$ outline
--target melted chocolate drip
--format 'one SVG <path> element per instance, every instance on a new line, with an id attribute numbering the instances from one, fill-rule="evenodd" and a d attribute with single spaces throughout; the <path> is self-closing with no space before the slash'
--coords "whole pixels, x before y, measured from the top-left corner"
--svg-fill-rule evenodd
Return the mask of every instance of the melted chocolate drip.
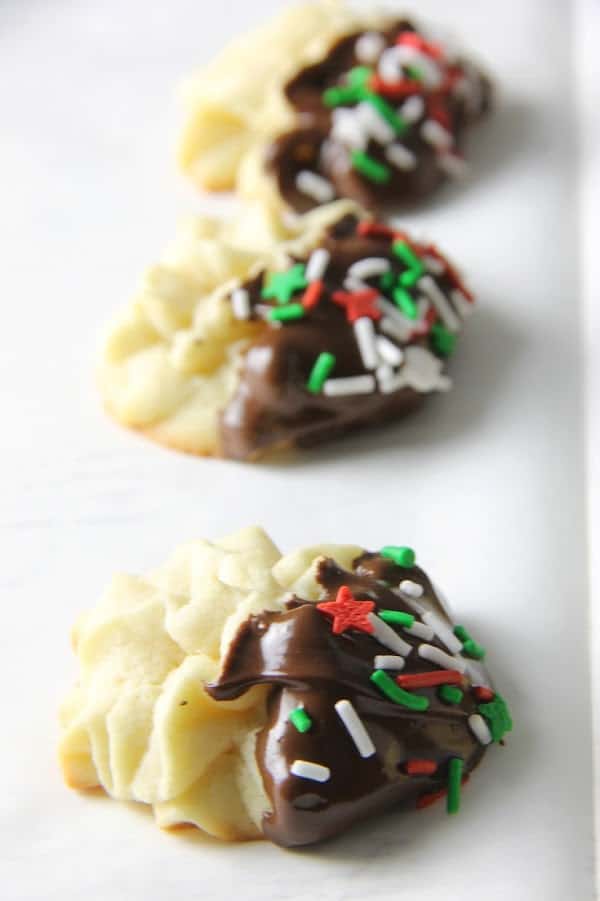
<path id="1" fill-rule="evenodd" d="M 390 701 L 369 681 L 377 654 L 391 653 L 370 634 L 352 629 L 335 636 L 330 619 L 311 603 L 295 597 L 284 613 L 266 612 L 243 623 L 232 643 L 218 682 L 206 687 L 212 697 L 222 702 L 237 697 L 256 684 L 271 684 L 266 724 L 257 737 L 256 758 L 272 809 L 263 820 L 264 835 L 277 844 L 288 846 L 309 844 L 337 834 L 363 818 L 391 807 L 414 808 L 418 797 L 446 788 L 448 760 L 460 756 L 467 776 L 478 763 L 486 749 L 473 737 L 466 720 L 476 710 L 477 704 L 465 676 L 464 699 L 455 706 L 440 701 L 436 687 L 414 690 L 431 701 L 428 711 L 420 714 Z M 427 576 L 419 567 L 401 568 L 376 554 L 364 554 L 354 562 L 352 573 L 344 571 L 331 560 L 321 562 L 317 579 L 323 587 L 324 600 L 333 600 L 342 584 L 348 586 L 357 600 L 371 599 L 378 609 L 414 612 L 389 585 L 408 578 L 424 587 L 423 604 L 445 617 Z M 333 706 L 340 699 L 350 700 L 372 739 L 377 753 L 362 759 Z M 289 771 L 297 759 L 319 763 L 331 769 L 330 780 L 320 783 L 297 777 Z M 416 758 L 434 761 L 439 767 L 434 775 L 408 775 L 405 770 L 406 761 Z M 301 704 L 313 722 L 309 731 L 300 734 L 289 720 L 289 714 Z M 402 673 L 418 673 L 437 669 L 411 651 Z M 403 630 L 401 637 L 415 648 L 421 641 Z M 428 642 L 444 650 L 437 638 Z"/>
<path id="2" fill-rule="evenodd" d="M 297 127 L 278 137 L 267 152 L 267 166 L 276 179 L 280 193 L 288 204 L 297 212 L 304 212 L 314 207 L 317 202 L 297 189 L 296 178 L 301 170 L 317 171 L 332 183 L 338 197 L 352 198 L 368 209 L 379 211 L 417 204 L 448 177 L 439 165 L 436 149 L 421 136 L 418 125 L 412 125 L 401 139 L 402 145 L 416 156 L 416 167 L 406 172 L 388 164 L 380 145 L 371 139 L 367 147 L 368 155 L 389 166 L 392 175 L 388 183 L 380 184 L 367 179 L 350 165 L 347 149 L 331 137 L 332 113 L 323 103 L 322 97 L 325 90 L 339 84 L 340 77 L 359 64 L 355 54 L 355 46 L 361 32 L 343 38 L 334 45 L 322 61 L 299 72 L 285 87 L 286 96 L 298 113 Z M 466 129 L 490 108 L 491 84 L 483 74 L 473 76 L 478 78 L 481 95 L 481 106 L 476 112 L 470 110 L 463 97 L 448 91 L 436 93 L 437 103 L 443 108 L 447 123 L 454 140 L 453 152 L 463 152 Z M 393 46 L 400 33 L 416 31 L 408 21 L 401 21 L 383 34 L 387 46 Z M 425 92 L 419 92 L 426 99 L 429 95 Z M 398 106 L 398 101 L 392 101 L 392 107 Z M 461 68 L 461 62 L 457 60 L 456 67 Z"/>

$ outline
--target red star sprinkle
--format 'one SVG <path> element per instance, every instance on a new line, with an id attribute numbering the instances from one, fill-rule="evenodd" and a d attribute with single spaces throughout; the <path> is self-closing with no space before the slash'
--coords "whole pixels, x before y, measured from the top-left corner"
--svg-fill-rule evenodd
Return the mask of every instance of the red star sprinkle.
<path id="1" fill-rule="evenodd" d="M 362 317 L 368 317 L 374 320 L 379 320 L 381 317 L 381 312 L 376 305 L 376 301 L 379 295 L 377 291 L 373 289 L 371 290 L 362 291 L 347 293 L 349 292 L 338 291 L 333 293 L 332 298 L 335 303 L 345 308 L 348 321 L 353 323 L 358 319 Z"/>
<path id="2" fill-rule="evenodd" d="M 332 630 L 334 634 L 340 634 L 349 628 L 371 633 L 375 630 L 368 617 L 376 605 L 371 601 L 357 601 L 354 597 L 348 586 L 340 586 L 335 601 L 316 604 L 318 610 L 328 616 L 333 618 Z"/>

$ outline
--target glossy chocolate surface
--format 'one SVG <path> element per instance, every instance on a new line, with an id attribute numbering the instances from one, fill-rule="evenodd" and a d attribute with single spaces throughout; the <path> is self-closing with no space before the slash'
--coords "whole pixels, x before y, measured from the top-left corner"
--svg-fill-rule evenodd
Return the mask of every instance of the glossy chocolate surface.
<path id="1" fill-rule="evenodd" d="M 418 688 L 413 693 L 426 697 L 431 704 L 426 712 L 416 712 L 387 699 L 370 680 L 376 655 L 393 653 L 381 645 L 372 634 L 352 628 L 335 635 L 331 618 L 318 609 L 316 604 L 296 597 L 288 603 L 288 612 L 255 615 L 240 627 L 229 651 L 218 681 L 207 688 L 213 698 L 224 701 L 237 697 L 256 684 L 269 684 L 268 721 L 257 737 L 256 759 L 272 809 L 263 820 L 264 835 L 279 845 L 290 846 L 312 843 L 337 834 L 363 818 L 389 808 L 414 808 L 420 800 L 447 787 L 449 759 L 459 757 L 463 762 L 466 777 L 479 762 L 486 748 L 473 736 L 466 719 L 478 709 L 469 675 L 462 677 L 463 698 L 456 706 L 440 699 L 439 688 Z M 415 614 L 414 606 L 395 589 L 403 579 L 410 579 L 425 589 L 420 604 L 449 622 L 426 574 L 418 567 L 403 568 L 378 555 L 366 553 L 354 561 L 352 573 L 343 570 L 331 560 L 322 560 L 317 574 L 325 602 L 334 600 L 340 586 L 348 586 L 357 601 L 375 601 L 375 613 L 383 609 Z M 333 706 L 340 699 L 350 700 L 375 745 L 376 753 L 366 758 L 361 757 Z M 412 647 L 400 675 L 435 671 L 437 667 L 416 654 L 422 640 L 397 626 L 398 633 Z M 295 776 L 290 769 L 297 759 L 319 763 L 332 771 L 328 781 L 317 782 Z M 438 767 L 434 775 L 409 775 L 406 770 L 408 760 L 432 760 Z M 301 734 L 288 719 L 291 712 L 301 705 L 312 720 L 311 729 Z M 436 637 L 427 642 L 446 651 Z"/>

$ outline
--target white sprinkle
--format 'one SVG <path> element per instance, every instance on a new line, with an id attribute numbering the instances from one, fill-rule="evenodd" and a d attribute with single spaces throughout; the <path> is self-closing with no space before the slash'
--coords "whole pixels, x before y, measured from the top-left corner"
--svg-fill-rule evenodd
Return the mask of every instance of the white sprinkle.
<path id="1" fill-rule="evenodd" d="M 373 635 L 381 644 L 398 654 L 402 656 L 407 656 L 412 651 L 412 646 L 406 642 L 387 624 L 375 614 L 369 613 L 368 618 L 374 628 Z"/>
<path id="2" fill-rule="evenodd" d="M 466 671 L 474 687 L 483 686 L 491 689 L 492 685 L 485 669 L 481 664 L 473 660 L 469 659 L 465 661 L 466 665 Z"/>
<path id="3" fill-rule="evenodd" d="M 405 661 L 403 657 L 395 655 L 377 655 L 374 659 L 374 669 L 393 670 L 402 670 L 405 665 Z"/>
<path id="4" fill-rule="evenodd" d="M 332 118 L 331 137 L 336 141 L 352 149 L 365 150 L 368 143 L 369 137 L 362 124 L 356 109 L 338 108 L 333 110 Z"/>
<path id="5" fill-rule="evenodd" d="M 384 336 L 379 335 L 376 340 L 376 345 L 379 356 L 386 363 L 392 366 L 398 366 L 403 362 L 404 354 L 401 348 Z"/>
<path id="6" fill-rule="evenodd" d="M 417 621 L 415 621 L 412 626 L 407 627 L 403 627 L 406 632 L 411 635 L 427 642 L 432 640 L 434 636 L 434 633 L 432 628 Z"/>
<path id="7" fill-rule="evenodd" d="M 350 701 L 346 699 L 342 699 L 335 703 L 335 708 L 350 737 L 354 743 L 361 757 L 366 758 L 371 757 L 376 751 L 375 747 L 364 725 Z"/>
<path id="8" fill-rule="evenodd" d="M 426 608 L 415 598 L 404 592 L 400 588 L 398 592 L 402 598 L 405 604 L 411 608 L 414 612 L 421 616 L 426 612 Z"/>
<path id="9" fill-rule="evenodd" d="M 323 388 L 323 393 L 327 396 L 334 397 L 355 395 L 372 393 L 375 389 L 376 384 L 373 376 L 369 374 L 344 378 L 330 379 L 325 382 Z"/>
<path id="10" fill-rule="evenodd" d="M 399 588 L 402 593 L 412 598 L 420 598 L 424 593 L 423 587 L 418 583 L 412 580 L 405 579 L 400 582 Z"/>
<path id="11" fill-rule="evenodd" d="M 372 257 L 359 260 L 351 265 L 348 270 L 348 276 L 352 278 L 363 279 L 371 278 L 377 276 L 382 275 L 390 270 L 390 261 L 385 258 Z"/>
<path id="12" fill-rule="evenodd" d="M 466 318 L 473 313 L 473 305 L 461 291 L 457 289 L 451 290 L 450 296 L 458 312 L 462 318 Z"/>
<path id="13" fill-rule="evenodd" d="M 322 143 L 319 155 L 319 167 L 325 171 L 330 171 L 338 176 L 341 176 L 348 173 L 352 170 L 352 163 L 350 155 L 344 147 L 338 142 L 328 138 Z M 296 219 L 294 223 L 297 228 L 298 222 L 298 218 L 296 214 Z"/>
<path id="14" fill-rule="evenodd" d="M 374 289 L 369 284 L 358 279 L 350 276 L 346 276 L 343 283 L 343 287 L 348 291 L 352 292 L 367 291 L 371 291 Z"/>
<path id="15" fill-rule="evenodd" d="M 471 730 L 480 743 L 484 745 L 488 745 L 493 741 L 492 736 L 488 726 L 483 717 L 479 714 L 473 714 L 468 717 L 468 724 Z"/>
<path id="16" fill-rule="evenodd" d="M 416 168 L 417 162 L 417 158 L 415 154 L 403 145 L 398 143 L 393 143 L 386 147 L 385 154 L 388 161 L 397 168 L 402 171 L 410 171 Z"/>
<path id="17" fill-rule="evenodd" d="M 383 52 L 379 61 L 378 70 L 380 76 L 387 82 L 395 82 L 399 80 L 403 77 L 402 67 L 402 63 L 399 57 L 399 47 L 392 47 L 387 49 Z"/>
<path id="18" fill-rule="evenodd" d="M 386 382 L 393 378 L 394 374 L 393 368 L 387 363 L 383 363 L 377 367 L 375 374 L 378 382 Z"/>
<path id="19" fill-rule="evenodd" d="M 324 248 L 318 248 L 312 252 L 307 264 L 305 272 L 305 277 L 308 282 L 318 281 L 322 279 L 330 261 L 330 253 Z"/>
<path id="20" fill-rule="evenodd" d="M 454 634 L 449 626 L 438 616 L 433 611 L 429 611 L 422 616 L 423 621 L 432 628 L 437 637 L 447 648 L 453 654 L 462 652 L 462 644 Z"/>
<path id="21" fill-rule="evenodd" d="M 420 130 L 423 139 L 439 150 L 448 150 L 453 145 L 453 137 L 451 133 L 435 120 L 431 119 L 427 119 L 422 125 Z"/>
<path id="22" fill-rule="evenodd" d="M 273 309 L 273 307 L 267 304 L 256 304 L 254 307 L 254 312 L 263 319 L 268 320 L 270 319 L 270 315 Z M 280 322 L 270 320 L 273 327 L 279 327 L 283 324 Z"/>
<path id="23" fill-rule="evenodd" d="M 379 360 L 375 338 L 375 332 L 373 320 L 367 316 L 362 316 L 355 321 L 353 325 L 354 334 L 357 342 L 364 367 L 368 370 L 373 370 L 377 368 Z"/>
<path id="24" fill-rule="evenodd" d="M 450 177 L 458 180 L 463 179 L 467 176 L 469 169 L 468 165 L 464 158 L 456 154 L 446 152 L 438 155 L 437 160 L 438 166 Z"/>
<path id="25" fill-rule="evenodd" d="M 438 258 L 427 254 L 421 255 L 421 260 L 429 273 L 438 276 L 444 274 L 446 267 Z"/>
<path id="26" fill-rule="evenodd" d="M 450 303 L 435 281 L 429 274 L 421 278 L 418 283 L 419 289 L 423 291 L 431 302 L 434 305 L 444 324 L 450 331 L 457 332 L 460 328 L 460 321 Z"/>
<path id="27" fill-rule="evenodd" d="M 379 73 L 384 80 L 392 82 L 399 80 L 403 77 L 402 67 L 414 64 L 419 70 L 423 83 L 430 88 L 437 88 L 442 82 L 442 73 L 439 66 L 429 57 L 414 47 L 402 45 L 389 48 L 381 55 L 378 68 Z"/>
<path id="28" fill-rule="evenodd" d="M 235 288 L 231 295 L 231 303 L 234 316 L 238 319 L 245 320 L 249 319 L 251 313 L 249 292 L 242 288 Z"/>
<path id="29" fill-rule="evenodd" d="M 413 95 L 406 100 L 399 109 L 398 112 L 403 119 L 410 124 L 413 124 L 421 118 L 425 110 L 425 104 L 423 98 L 419 95 Z"/>
<path id="30" fill-rule="evenodd" d="M 405 326 L 397 321 L 396 319 L 390 316 L 384 316 L 380 321 L 379 325 L 381 330 L 400 341 L 404 341 L 408 339 L 411 333 L 411 330 L 408 325 Z"/>
<path id="31" fill-rule="evenodd" d="M 429 644 L 421 644 L 418 649 L 418 655 L 422 658 L 439 666 L 444 669 L 455 669 L 464 674 L 466 667 L 466 661 L 462 658 L 452 656 Z"/>
<path id="32" fill-rule="evenodd" d="M 380 296 L 377 300 L 377 305 L 382 313 L 384 313 L 386 318 L 392 320 L 394 325 L 397 336 L 400 340 L 404 340 L 410 336 L 415 326 L 415 321 L 410 319 L 402 314 L 396 306 L 384 297 Z M 383 329 L 390 334 L 395 335 L 393 330 Z"/>
<path id="33" fill-rule="evenodd" d="M 335 191 L 332 184 L 328 180 L 314 172 L 307 170 L 301 170 L 296 177 L 295 183 L 298 190 L 302 193 L 310 197 L 319 203 L 326 203 L 332 200 L 335 196 Z"/>
<path id="34" fill-rule="evenodd" d="M 392 127 L 369 102 L 361 102 L 356 109 L 360 124 L 365 130 L 374 140 L 383 145 L 387 145 L 394 141 L 396 134 Z"/>
<path id="35" fill-rule="evenodd" d="M 386 45 L 386 43 L 382 35 L 376 32 L 366 32 L 358 38 L 355 44 L 354 51 L 358 61 L 364 64 L 371 64 L 376 62 Z"/>
<path id="36" fill-rule="evenodd" d="M 304 779 L 323 783 L 330 779 L 331 772 L 329 768 L 320 764 L 299 759 L 293 762 L 290 770 L 292 774 Z"/>

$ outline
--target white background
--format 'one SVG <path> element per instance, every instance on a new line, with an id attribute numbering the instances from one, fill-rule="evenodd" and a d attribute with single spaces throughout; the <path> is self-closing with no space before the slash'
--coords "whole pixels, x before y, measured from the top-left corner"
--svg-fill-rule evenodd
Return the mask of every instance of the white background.
<path id="1" fill-rule="evenodd" d="M 409 421 L 288 460 L 255 466 L 189 458 L 153 446 L 104 419 L 93 386 L 93 357 L 101 325 L 129 296 L 140 273 L 172 235 L 178 216 L 204 204 L 174 172 L 172 146 L 181 117 L 174 91 L 183 74 L 212 55 L 231 36 L 283 4 L 277 0 L 168 0 L 5 0 L 0 6 L 0 403 L 2 408 L 0 690 L 0 896 L 7 901 L 136 901 L 162 899 L 367 899 L 587 901 L 592 895 L 593 870 L 590 706 L 588 664 L 588 546 L 593 532 L 586 530 L 583 353 L 597 351 L 598 321 L 591 281 L 581 276 L 580 210 L 592 221 L 593 209 L 578 174 L 576 87 L 588 89 L 595 45 L 588 30 L 598 3 L 583 1 L 577 31 L 586 47 L 587 68 L 576 78 L 575 23 L 570 4 L 556 0 L 419 1 L 418 10 L 452 29 L 489 64 L 502 89 L 496 114 L 472 138 L 474 174 L 468 188 L 447 190 L 426 208 L 402 221 L 434 239 L 461 263 L 481 301 L 451 366 L 456 388 Z M 516 728 L 505 749 L 494 747 L 465 792 L 462 815 L 450 820 L 436 807 L 415 816 L 389 815 L 318 849 L 289 853 L 263 843 L 228 847 L 194 833 L 162 834 L 142 809 L 70 792 L 61 783 L 55 760 L 56 706 L 75 673 L 67 633 L 78 611 L 94 603 L 113 570 L 142 571 L 160 562 L 175 545 L 194 536 L 216 536 L 251 522 L 261 522 L 285 550 L 316 540 L 410 544 L 487 650 L 499 686 L 512 703 Z M 591 186 L 594 133 L 582 145 Z M 593 463 L 597 437 L 589 416 L 588 463 Z M 586 381 L 588 402 L 599 389 L 597 368 Z M 597 269 L 598 252 L 589 237 L 583 248 Z M 581 287 L 588 289 L 587 327 L 582 317 Z M 580 108 L 591 120 L 595 111 L 590 95 Z"/>

